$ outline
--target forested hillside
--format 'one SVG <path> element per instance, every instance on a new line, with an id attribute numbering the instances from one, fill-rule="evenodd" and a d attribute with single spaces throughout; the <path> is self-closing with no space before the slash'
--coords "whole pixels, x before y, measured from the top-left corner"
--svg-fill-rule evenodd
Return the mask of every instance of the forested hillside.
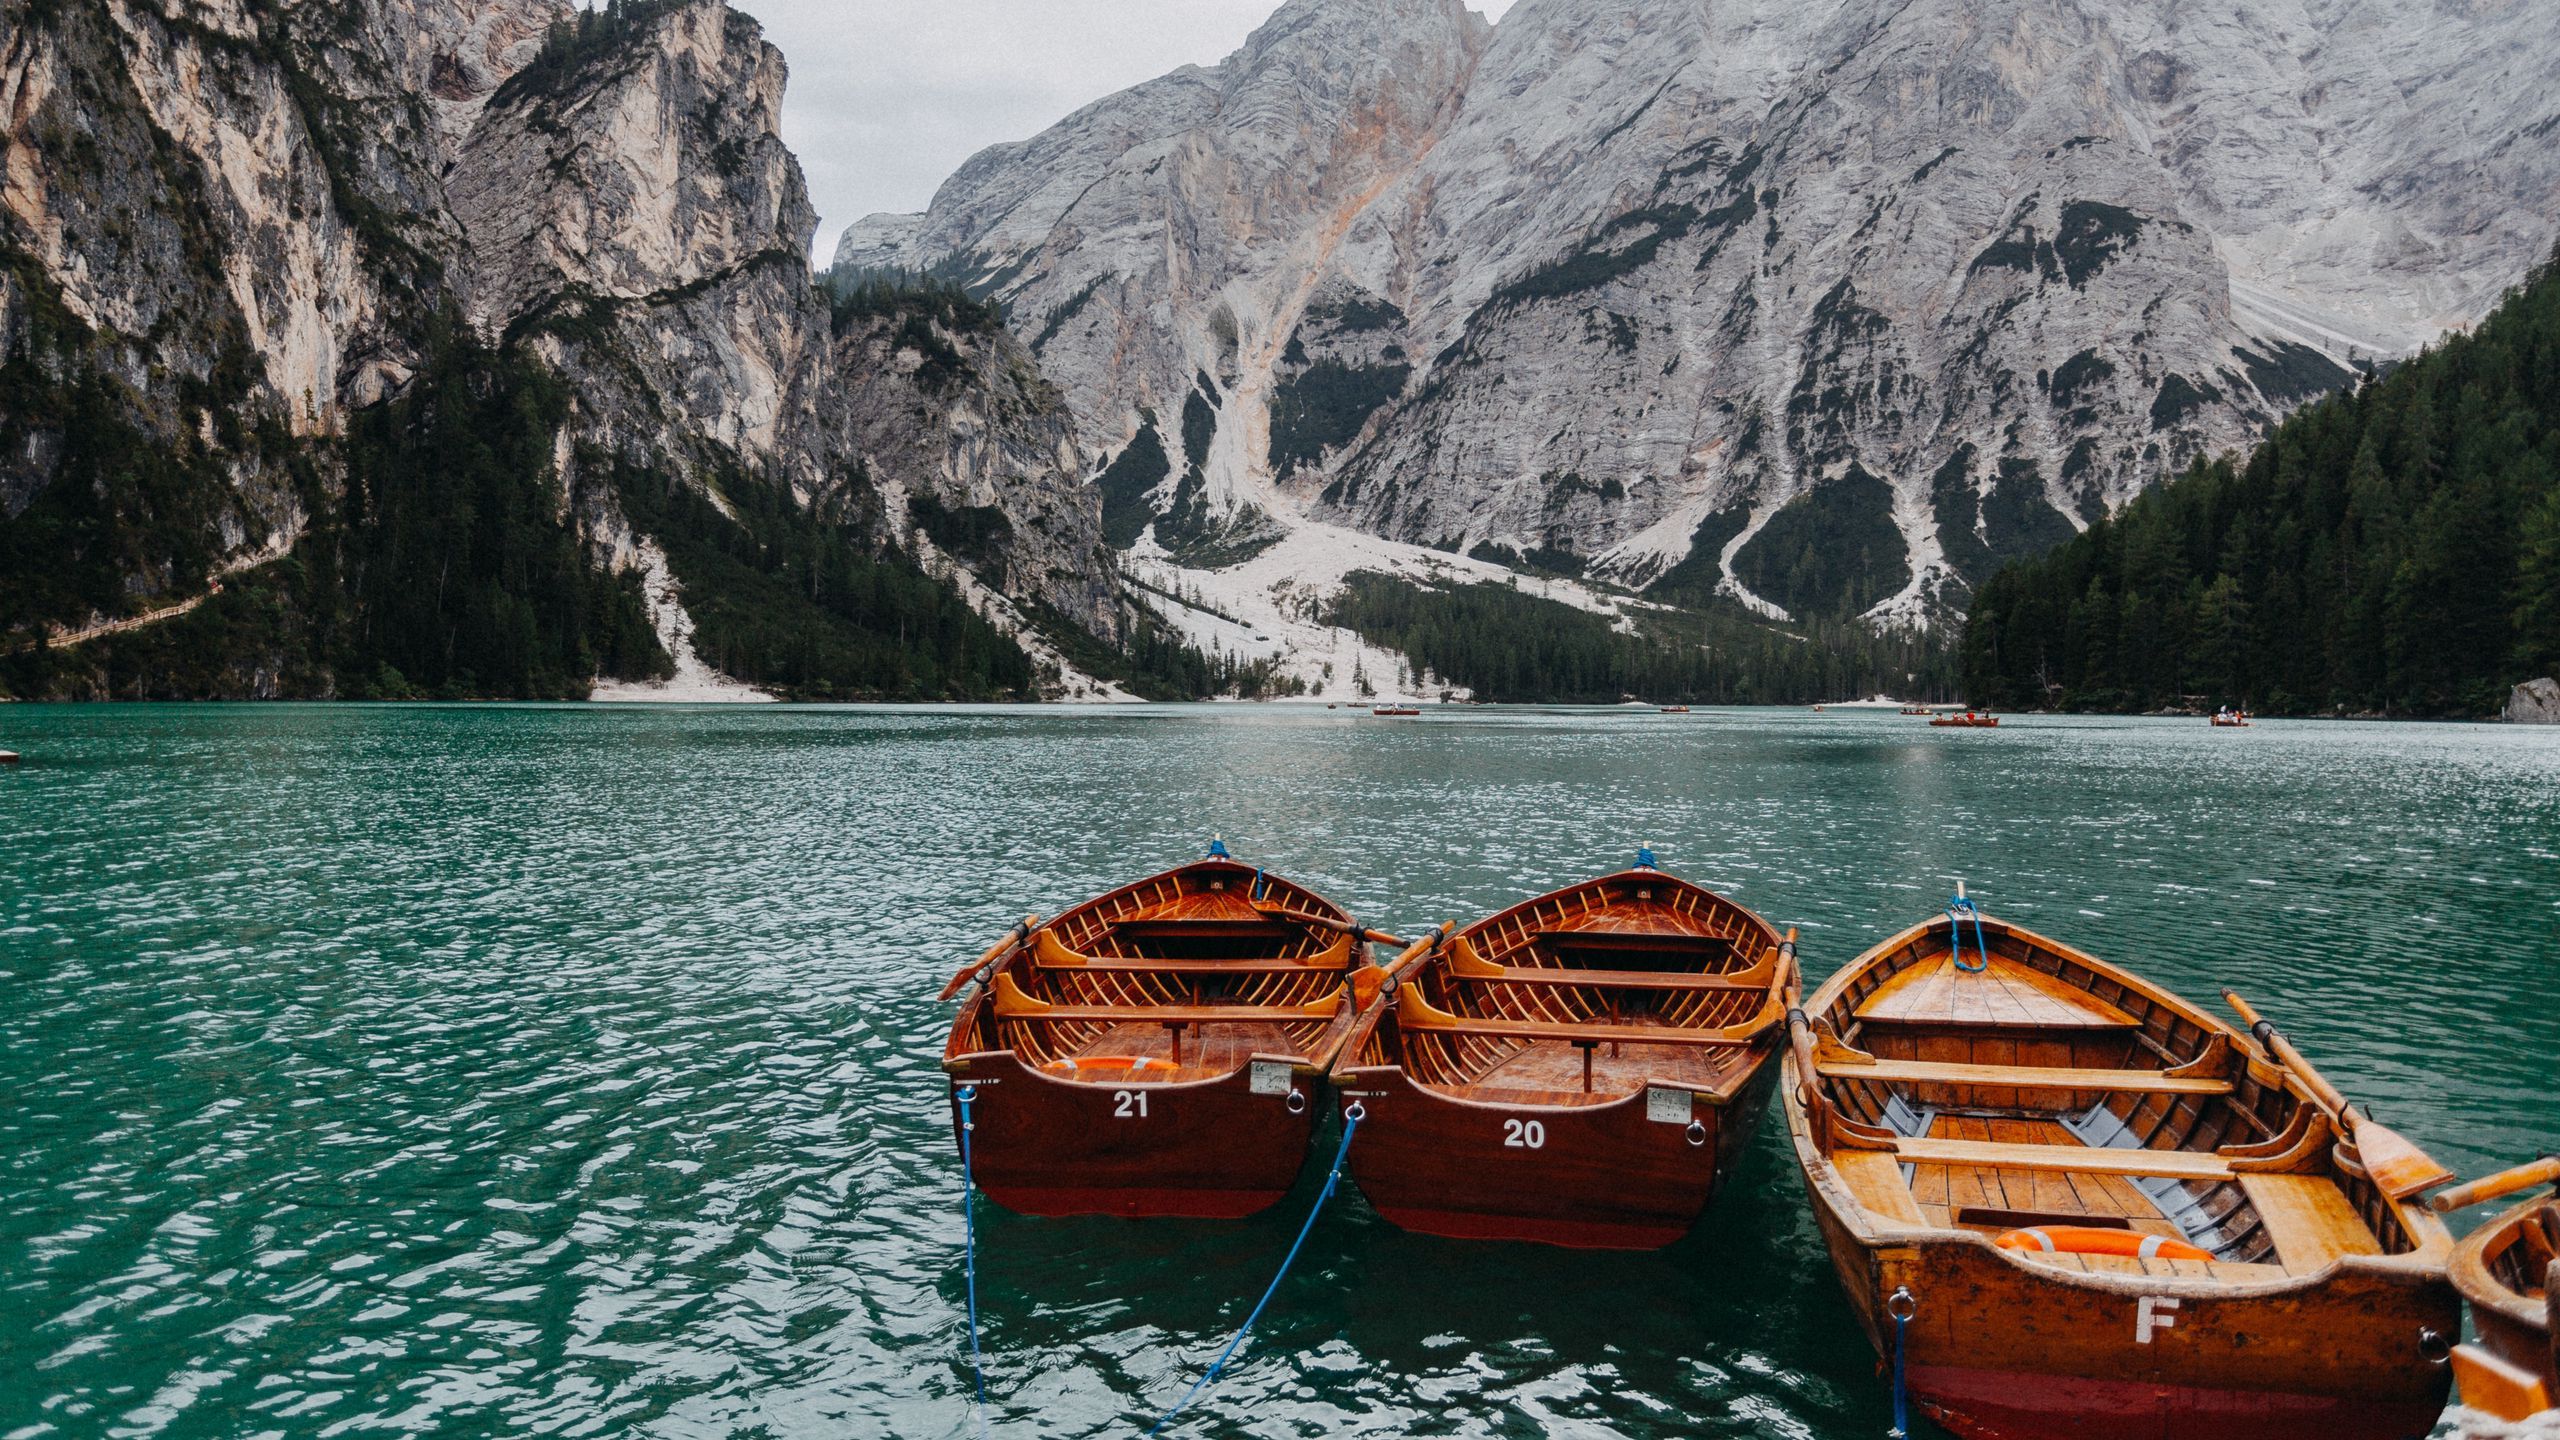
<path id="1" fill-rule="evenodd" d="M 2043 558 L 2007 566 L 1980 589 L 1962 645 L 1969 699 L 2002 707 L 2128 710 L 2229 702 L 2266 712 L 2457 716 L 2493 713 L 2516 682 L 2560 668 L 2560 256 L 2554 257 L 2469 336 L 2456 336 L 2378 379 L 2299 411 L 2244 460 L 2201 463 Z"/>
<path id="2" fill-rule="evenodd" d="M 1386 574 L 1353 573 L 1327 619 L 1397 652 L 1446 683 L 1468 687 L 1477 699 L 1514 703 L 1615 703 L 1627 696 L 1649 701 L 1712 704 L 1802 703 L 1884 693 L 1913 698 L 1944 698 L 1953 679 L 1950 653 L 1920 632 L 1875 633 L 1855 624 L 1783 628 L 1729 608 L 1653 612 L 1636 633 L 1621 632 L 1604 616 L 1496 583 L 1421 587 Z M 1370 677 L 1381 689 L 1398 677 Z"/>

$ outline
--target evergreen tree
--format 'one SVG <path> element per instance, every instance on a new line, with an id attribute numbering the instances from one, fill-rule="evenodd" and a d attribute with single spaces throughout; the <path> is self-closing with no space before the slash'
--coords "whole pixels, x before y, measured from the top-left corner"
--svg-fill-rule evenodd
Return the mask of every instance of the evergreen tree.
<path id="1" fill-rule="evenodd" d="M 1968 696 L 1992 705 L 2103 710 L 2231 701 L 2269 712 L 2372 712 L 2440 717 L 2494 712 L 2513 683 L 2560 667 L 2560 257 L 2554 257 L 2473 333 L 2457 336 L 2356 390 L 2320 401 L 2285 421 L 2252 455 L 2202 462 L 2051 553 L 2001 570 L 1977 594 L 1962 646 Z"/>

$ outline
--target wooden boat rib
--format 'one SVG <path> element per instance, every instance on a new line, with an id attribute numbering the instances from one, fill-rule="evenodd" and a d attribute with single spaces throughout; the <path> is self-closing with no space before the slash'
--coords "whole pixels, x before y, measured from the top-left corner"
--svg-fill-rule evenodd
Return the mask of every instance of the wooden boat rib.
<path id="1" fill-rule="evenodd" d="M 1580 1248 L 1655 1248 L 1672 1242 L 1693 1224 L 1746 1144 L 1764 1104 L 1794 979 L 1792 945 L 1756 915 L 1693 884 L 1643 867 L 1546 894 L 1444 937 L 1397 968 L 1390 997 L 1365 1012 L 1336 1069 L 1335 1084 L 1366 1113 L 1349 1161 L 1354 1180 L 1383 1216 L 1407 1230 L 1460 1238 L 1526 1240 Z"/>
<path id="2" fill-rule="evenodd" d="M 978 973 L 954 981 L 976 980 L 945 1045 L 956 1127 L 959 1091 L 974 1089 L 973 1171 L 980 1190 L 1022 1213 L 1234 1218 L 1277 1202 L 1295 1180 L 1317 1117 L 1324 1075 L 1369 991 L 1365 932 L 1325 897 L 1227 858 L 1211 858 L 1123 887 L 1038 926 L 1023 926 Z"/>
<path id="3" fill-rule="evenodd" d="M 1987 918 L 1963 923 L 1960 965 L 1944 919 L 1904 930 L 1841 970 L 1791 1018 L 1783 1107 L 1828 1250 L 1870 1341 L 1890 1361 L 1897 1310 L 1908 1311 L 1906 1362 L 1913 1399 L 1958 1435 L 2006 1440 L 2394 1440 L 2427 1434 L 2443 1407 L 2448 1377 L 2436 1363 L 2461 1319 L 2443 1268 L 2452 1242 L 2435 1217 L 2368 1179 L 2340 1129 L 2360 1122 L 2323 1111 L 2317 1082 L 2196 1007 L 2125 972 L 2035 933 Z M 1999 1243 L 2034 1229 L 2066 1237 L 2052 1252 Z"/>
<path id="4" fill-rule="evenodd" d="M 2560 1414 L 2560 1194 L 2545 1192 L 2503 1213 L 2466 1237 L 2453 1253 L 2449 1265 L 2452 1282 L 2469 1303 L 2477 1338 L 2453 1351 L 2452 1364 L 2466 1410 L 2511 1425 L 2545 1413 Z M 2560 1180 L 2560 1156 L 2509 1173 L 2496 1179 L 2438 1197 L 2433 1206 L 2441 1212 Z"/>

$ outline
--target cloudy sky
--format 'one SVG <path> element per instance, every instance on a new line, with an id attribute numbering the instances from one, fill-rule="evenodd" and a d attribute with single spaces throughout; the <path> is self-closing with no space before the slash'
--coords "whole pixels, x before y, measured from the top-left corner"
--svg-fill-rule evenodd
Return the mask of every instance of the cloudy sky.
<path id="1" fill-rule="evenodd" d="M 991 143 L 1026 138 L 1097 98 L 1183 66 L 1219 62 L 1277 7 L 1275 0 L 732 0 L 760 20 L 788 59 L 791 75 L 783 132 L 805 169 L 822 220 L 815 248 L 823 264 L 844 226 L 870 212 L 922 210 L 942 180 L 972 154 Z M 1475 0 L 1474 8 L 1497 19 L 1513 0 Z"/>

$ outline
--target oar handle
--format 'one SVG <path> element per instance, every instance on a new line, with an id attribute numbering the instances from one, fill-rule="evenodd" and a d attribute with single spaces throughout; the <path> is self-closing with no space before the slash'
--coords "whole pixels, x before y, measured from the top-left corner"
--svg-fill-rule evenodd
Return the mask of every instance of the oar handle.
<path id="1" fill-rule="evenodd" d="M 1352 922 L 1278 906 L 1255 905 L 1256 912 L 1267 917 L 1350 935 L 1361 941 L 1403 947 L 1408 941 L 1386 932 L 1364 928 Z"/>
<path id="2" fill-rule="evenodd" d="M 2503 1197 L 2546 1183 L 2560 1183 L 2560 1156 L 2552 1156 L 2478 1179 L 2430 1197 L 2428 1207 L 2441 1215 Z"/>
<path id="3" fill-rule="evenodd" d="M 2311 1091 L 2315 1100 L 2337 1120 L 2346 1121 L 2349 1103 L 2345 1096 L 2326 1080 L 2272 1022 L 2265 1019 L 2246 1001 L 2233 991 L 2225 990 L 2222 996 L 2249 1028 L 2250 1032 L 2276 1059 Z"/>
<path id="4" fill-rule="evenodd" d="M 956 973 L 939 994 L 938 1000 L 947 1002 L 960 993 L 971 980 L 1025 941 L 1040 922 L 1040 917 L 1034 913 L 1028 915 L 979 957 Z"/>
<path id="5" fill-rule="evenodd" d="M 1385 968 L 1390 978 L 1400 980 L 1407 970 L 1415 966 L 1435 950 L 1454 927 L 1454 922 L 1443 922 L 1442 924 L 1412 943 Z"/>

